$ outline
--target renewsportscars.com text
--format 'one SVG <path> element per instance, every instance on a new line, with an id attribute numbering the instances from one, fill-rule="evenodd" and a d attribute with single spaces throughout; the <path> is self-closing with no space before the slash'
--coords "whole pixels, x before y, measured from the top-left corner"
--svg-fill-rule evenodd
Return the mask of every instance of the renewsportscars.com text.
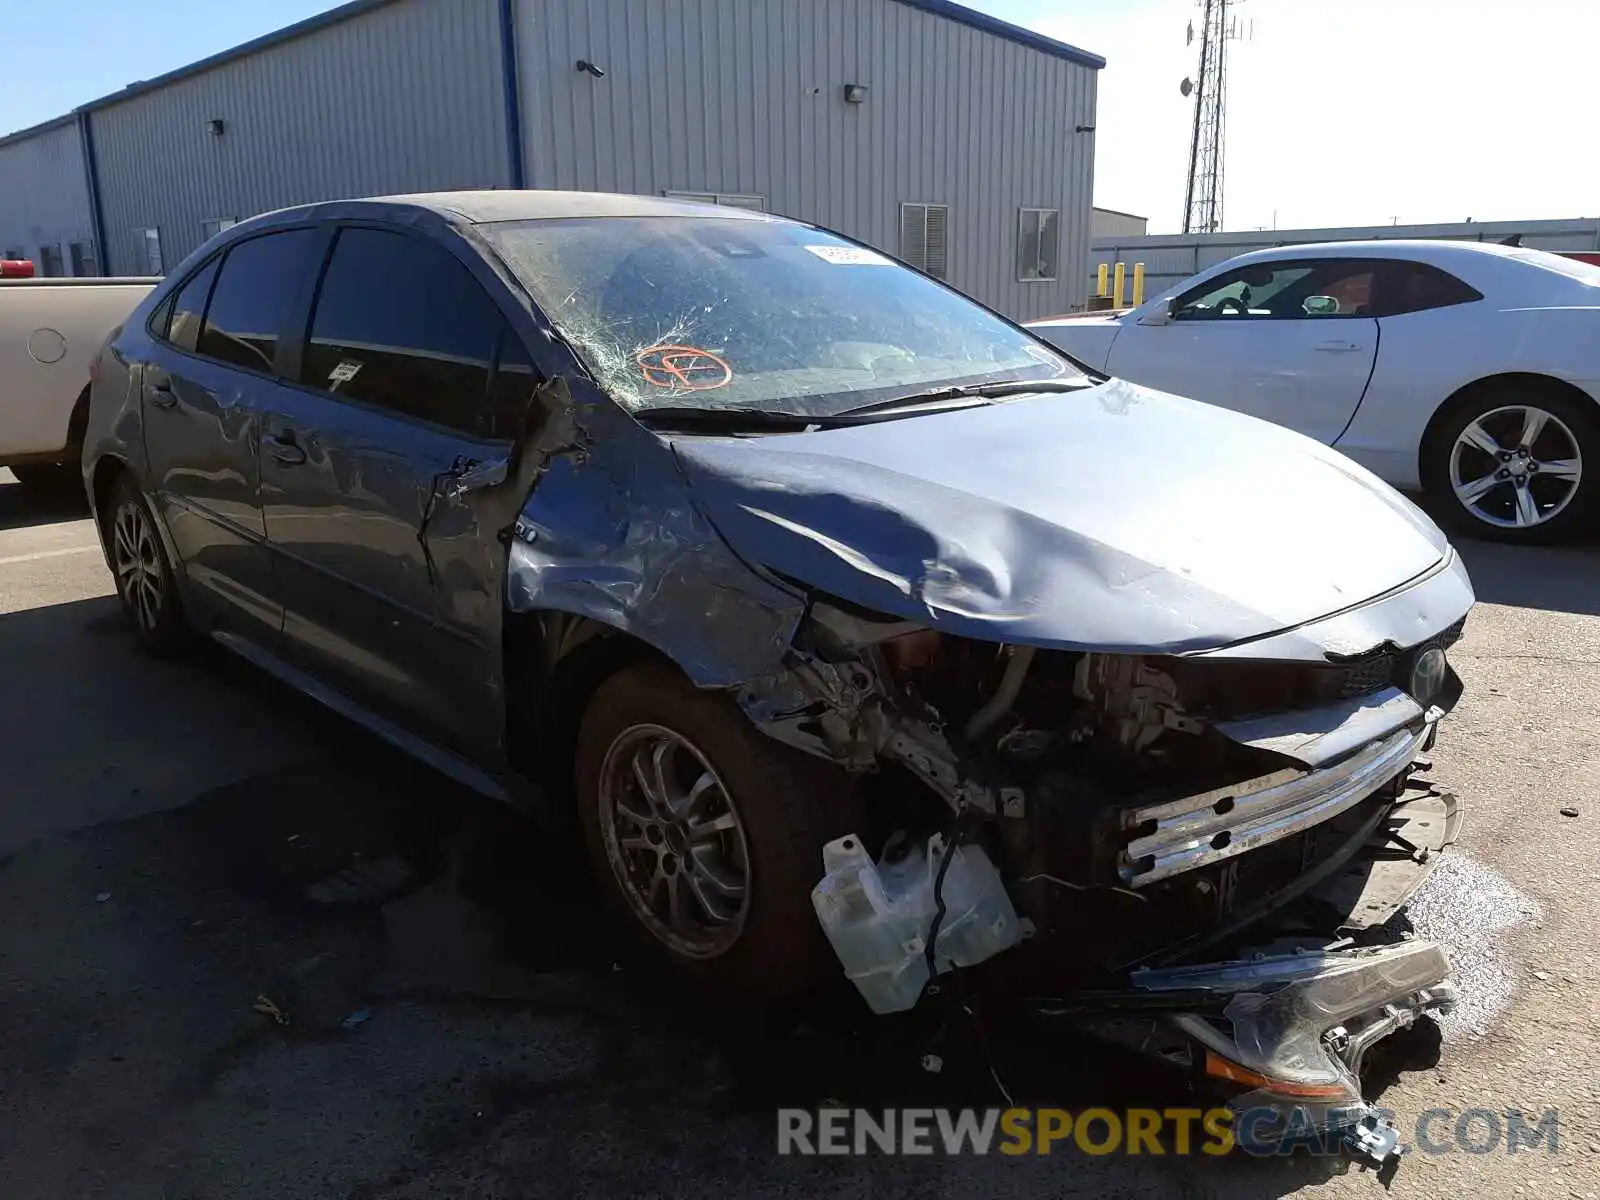
<path id="1" fill-rule="evenodd" d="M 1234 1111 L 1224 1107 L 1113 1110 L 1099 1106 L 1074 1112 L 1063 1108 L 957 1109 L 778 1109 L 777 1118 L 778 1153 L 785 1155 L 1030 1155 L 1072 1150 L 1091 1155 L 1224 1155 L 1237 1148 L 1253 1154 L 1280 1155 L 1301 1151 L 1338 1155 L 1342 1137 L 1310 1112 L 1263 1107 Z M 1553 1154 L 1559 1149 L 1559 1116 L 1553 1108 L 1536 1115 L 1479 1108 L 1461 1109 L 1425 1109 L 1401 1135 L 1402 1151 L 1427 1155 L 1509 1153 L 1543 1150 Z M 1395 1114 L 1384 1109 L 1369 1110 L 1382 1122 L 1395 1123 Z"/>

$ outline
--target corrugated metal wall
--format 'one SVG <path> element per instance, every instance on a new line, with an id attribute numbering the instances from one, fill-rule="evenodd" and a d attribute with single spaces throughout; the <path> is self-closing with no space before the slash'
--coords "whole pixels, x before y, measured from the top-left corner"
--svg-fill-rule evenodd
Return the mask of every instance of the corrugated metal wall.
<path id="1" fill-rule="evenodd" d="M 170 269 L 201 242 L 203 220 L 241 218 L 288 205 L 349 196 L 506 185 L 504 107 L 496 0 L 403 0 L 92 112 L 110 264 L 118 272 L 142 270 L 133 231 L 159 227 L 165 264 Z M 207 131 L 211 118 L 225 122 L 221 137 Z"/>
<path id="2" fill-rule="evenodd" d="M 1146 234 L 1148 218 L 1096 207 L 1091 212 L 1091 231 L 1092 245 L 1098 245 L 1106 238 L 1143 238 Z"/>
<path id="3" fill-rule="evenodd" d="M 1094 239 L 1088 269 L 1092 277 L 1101 263 L 1132 265 L 1139 261 L 1146 265 L 1146 299 L 1150 299 L 1201 271 L 1238 255 L 1267 247 L 1322 242 L 1409 238 L 1499 241 L 1514 234 L 1522 235 L 1522 244 L 1530 248 L 1558 251 L 1600 251 L 1600 218 L 1446 223 L 1424 225 L 1355 227 L 1291 230 L 1258 230 L 1197 235 L 1151 235 L 1143 238 L 1118 236 Z"/>
<path id="4" fill-rule="evenodd" d="M 0 252 L 19 248 L 41 268 L 40 251 L 43 245 L 58 246 L 66 271 L 71 272 L 71 242 L 93 243 L 94 238 L 80 141 L 76 123 L 69 121 L 0 146 Z"/>
<path id="5" fill-rule="evenodd" d="M 1097 71 L 889 0 L 520 0 L 517 36 L 528 185 L 659 194 L 668 190 L 761 195 L 771 211 L 821 223 L 897 254 L 901 202 L 950 205 L 950 282 L 1016 318 L 1061 313 L 1084 302 L 1087 279 L 1094 135 L 1074 128 L 1094 124 Z M 1018 210 L 1023 207 L 1061 209 L 1060 267 L 1054 283 L 1016 281 Z M 846 82 L 868 86 L 866 102 L 848 105 L 841 94 Z M 602 80 L 574 69 L 581 58 L 606 71 Z"/>

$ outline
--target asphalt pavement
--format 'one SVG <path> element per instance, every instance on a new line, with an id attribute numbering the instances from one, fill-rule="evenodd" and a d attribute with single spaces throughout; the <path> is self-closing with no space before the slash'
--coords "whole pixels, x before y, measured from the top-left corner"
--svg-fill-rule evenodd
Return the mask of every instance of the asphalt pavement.
<path id="1" fill-rule="evenodd" d="M 485 804 L 218 652 L 163 664 L 141 655 L 120 623 L 110 579 L 81 505 L 36 498 L 0 475 L 0 1178 L 5 1199 L 92 1197 L 724 1196 L 1269 1197 L 1382 1189 L 1395 1196 L 1600 1197 L 1600 897 L 1600 547 L 1524 551 L 1463 542 L 1481 600 L 1453 657 L 1468 686 L 1434 753 L 1434 781 L 1466 804 L 1464 838 L 1413 906 L 1414 924 L 1451 947 L 1465 1002 L 1436 1035 L 1411 1034 L 1370 1080 L 1408 1141 L 1431 1109 L 1433 1154 L 1416 1148 L 1387 1185 L 1328 1159 L 1086 1154 L 1064 1145 L 1048 1156 L 796 1158 L 776 1154 L 777 1105 L 1000 1105 L 990 1066 L 1021 1104 L 1166 1107 L 1194 1103 L 1182 1084 L 1051 1030 L 991 1027 L 988 1057 L 958 1028 L 947 1032 L 940 1075 L 919 1068 L 927 1030 L 863 1017 L 848 1005 L 801 1015 L 736 1011 L 654 974 L 599 916 L 567 841 Z M 1459 1117 L 1476 1109 L 1465 1138 L 1557 1111 L 1557 1146 L 1469 1153 L 1454 1135 Z"/>

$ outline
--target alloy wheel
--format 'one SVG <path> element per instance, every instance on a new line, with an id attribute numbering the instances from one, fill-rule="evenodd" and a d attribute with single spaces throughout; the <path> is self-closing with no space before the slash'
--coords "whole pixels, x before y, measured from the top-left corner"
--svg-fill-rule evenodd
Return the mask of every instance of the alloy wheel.
<path id="1" fill-rule="evenodd" d="M 677 953 L 694 958 L 714 958 L 726 952 L 740 937 L 749 905 L 750 871 L 746 835 L 730 793 L 703 753 L 686 737 L 662 726 L 641 724 L 623 730 L 609 747 L 600 770 L 600 828 L 613 873 L 634 915 L 661 941 Z"/>
<path id="2" fill-rule="evenodd" d="M 113 564 L 119 590 L 141 633 L 148 636 L 157 633 L 165 601 L 165 579 L 160 549 L 152 522 L 141 505 L 133 501 L 126 501 L 117 509 L 113 523 Z"/>
<path id="3" fill-rule="evenodd" d="M 1497 528 L 1525 529 L 1544 524 L 1566 509 L 1578 492 L 1584 467 L 1578 440 L 1569 426 L 1551 412 L 1533 405 L 1509 405 L 1487 411 L 1466 424 L 1453 445 L 1449 463 L 1449 481 L 1456 498 L 1474 518 Z"/>

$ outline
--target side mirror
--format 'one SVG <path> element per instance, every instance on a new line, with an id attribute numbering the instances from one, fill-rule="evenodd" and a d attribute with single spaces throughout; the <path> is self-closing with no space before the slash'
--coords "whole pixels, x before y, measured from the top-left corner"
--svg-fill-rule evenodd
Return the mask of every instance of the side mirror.
<path id="1" fill-rule="evenodd" d="M 1138 324 L 1146 326 L 1160 326 L 1170 323 L 1174 317 L 1174 301 L 1171 297 L 1156 305 L 1138 319 Z"/>
<path id="2" fill-rule="evenodd" d="M 1324 295 L 1313 295 L 1307 297 L 1303 302 L 1303 309 L 1309 315 L 1337 315 L 1340 309 L 1340 303 L 1336 297 Z"/>

